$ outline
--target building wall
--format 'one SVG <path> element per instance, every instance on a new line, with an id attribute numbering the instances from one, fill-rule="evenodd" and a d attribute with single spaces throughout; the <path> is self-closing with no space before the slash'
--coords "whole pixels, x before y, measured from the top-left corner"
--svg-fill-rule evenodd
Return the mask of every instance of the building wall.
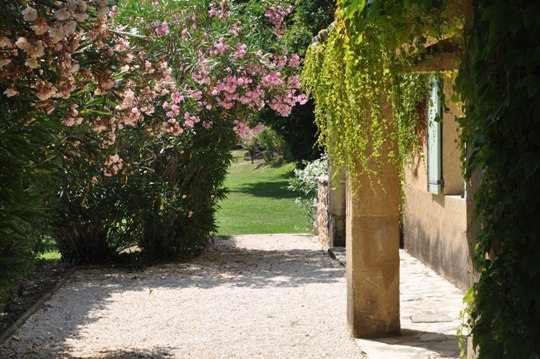
<path id="1" fill-rule="evenodd" d="M 405 206 L 402 219 L 404 239 L 404 249 L 430 266 L 443 276 L 461 288 L 467 287 L 469 279 L 468 270 L 469 254 L 466 235 L 467 223 L 466 201 L 464 197 L 464 182 L 461 169 L 460 151 L 458 143 L 459 135 L 456 117 L 460 115 L 458 108 L 451 100 L 452 95 L 450 81 L 446 81 L 444 86 L 445 102 L 442 124 L 442 172 L 444 183 L 442 194 L 435 195 L 427 191 L 427 173 L 426 162 L 427 148 L 424 149 L 424 157 L 420 156 L 414 160 L 412 165 L 407 167 L 405 171 L 405 182 L 404 186 Z"/>

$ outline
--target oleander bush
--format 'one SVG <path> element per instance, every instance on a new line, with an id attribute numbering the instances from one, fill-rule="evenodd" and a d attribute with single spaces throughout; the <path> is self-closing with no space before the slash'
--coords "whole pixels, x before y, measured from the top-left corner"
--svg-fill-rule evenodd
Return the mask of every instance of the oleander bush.
<path id="1" fill-rule="evenodd" d="M 89 263 L 114 260 L 138 247 L 146 258 L 156 260 L 195 255 L 202 248 L 216 229 L 214 212 L 226 193 L 223 183 L 231 158 L 230 151 L 237 141 L 235 121 L 244 122 L 267 105 L 286 117 L 295 105 L 306 101 L 296 71 L 301 59 L 278 41 L 286 32 L 285 19 L 292 9 L 288 2 L 278 1 L 147 1 L 69 0 L 23 0 L 0 4 L 0 14 L 7 20 L 0 25 L 0 87 L 3 114 L 0 150 L 13 159 L 2 168 L 2 248 L 7 262 L 27 264 L 42 234 L 34 223 L 41 214 L 66 261 Z M 4 279 L 15 265 L 5 265 Z M 22 147 L 32 144 L 22 152 L 15 145 Z"/>

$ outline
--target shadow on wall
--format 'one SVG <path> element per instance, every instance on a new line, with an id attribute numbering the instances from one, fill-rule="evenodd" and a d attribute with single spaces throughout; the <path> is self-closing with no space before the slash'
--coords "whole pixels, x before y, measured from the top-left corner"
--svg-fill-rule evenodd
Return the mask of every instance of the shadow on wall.
<path id="1" fill-rule="evenodd" d="M 424 262 L 442 276 L 458 287 L 462 289 L 468 288 L 469 275 L 468 270 L 468 247 L 465 233 L 442 233 L 437 229 L 435 237 L 432 233 L 427 233 L 424 229 L 424 224 L 421 220 L 408 218 L 404 230 L 404 247 L 405 251 Z M 455 243 L 449 243 L 449 239 L 463 237 L 463 242 L 460 246 Z"/>

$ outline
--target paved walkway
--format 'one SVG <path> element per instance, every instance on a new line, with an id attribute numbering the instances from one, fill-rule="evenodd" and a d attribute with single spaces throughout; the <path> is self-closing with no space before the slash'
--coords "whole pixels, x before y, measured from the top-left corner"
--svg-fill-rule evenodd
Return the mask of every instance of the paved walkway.
<path id="1" fill-rule="evenodd" d="M 254 358 L 304 358 L 308 359 L 391 358 L 458 358 L 456 331 L 458 327 L 462 293 L 402 251 L 402 337 L 368 341 L 351 339 L 347 334 L 346 317 L 345 271 L 339 262 L 322 253 L 315 238 L 305 235 L 250 235 L 219 242 L 199 258 L 188 263 L 160 265 L 138 273 L 132 273 L 120 270 L 80 270 L 0 348 L 0 358 Z"/>
<path id="2" fill-rule="evenodd" d="M 448 358 L 459 358 L 459 339 L 457 335 L 457 330 L 461 325 L 460 314 L 464 292 L 458 289 L 415 258 L 401 250 L 400 283 L 400 304 L 402 335 L 401 337 L 376 340 L 357 340 L 357 344 L 363 349 L 369 359 Z"/>

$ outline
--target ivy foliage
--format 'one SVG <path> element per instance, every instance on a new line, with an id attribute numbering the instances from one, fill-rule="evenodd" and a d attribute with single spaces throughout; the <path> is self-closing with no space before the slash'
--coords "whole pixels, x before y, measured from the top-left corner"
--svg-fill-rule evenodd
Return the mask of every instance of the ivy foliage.
<path id="1" fill-rule="evenodd" d="M 361 0 L 339 0 L 335 20 L 326 33 L 319 35 L 319 41 L 311 45 L 307 54 L 302 78 L 307 89 L 316 102 L 316 120 L 320 131 L 319 143 L 325 147 L 334 166 L 346 170 L 353 182 L 360 170 L 368 173 L 372 165 L 392 161 L 400 168 L 403 161 L 420 152 L 419 134 L 425 124 L 421 123 L 418 115 L 419 105 L 427 96 L 427 77 L 413 73 L 420 62 L 430 55 L 429 44 L 456 34 L 461 24 L 446 11 L 441 1 L 387 1 L 375 0 L 369 4 Z"/>
<path id="2" fill-rule="evenodd" d="M 463 131 L 462 139 L 469 151 L 466 163 L 466 174 L 470 179 L 475 171 L 481 171 L 481 181 L 475 196 L 475 211 L 481 225 L 475 248 L 475 260 L 480 275 L 470 292 L 469 313 L 474 345 L 479 352 L 479 358 L 538 358 L 540 354 L 540 225 L 538 218 L 540 207 L 540 8 L 539 2 L 479 0 L 475 4 L 475 18 L 472 29 L 467 35 L 466 46 L 457 85 L 466 100 L 466 119 L 461 124 Z"/>

